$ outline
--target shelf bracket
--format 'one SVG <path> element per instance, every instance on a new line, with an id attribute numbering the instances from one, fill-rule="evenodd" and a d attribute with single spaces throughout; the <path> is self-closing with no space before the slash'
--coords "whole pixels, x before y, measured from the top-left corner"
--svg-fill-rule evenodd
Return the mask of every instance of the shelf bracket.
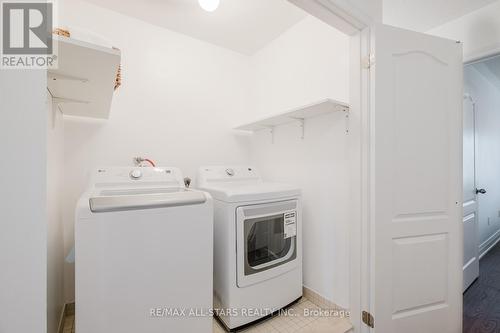
<path id="1" fill-rule="evenodd" d="M 290 118 L 295 120 L 299 122 L 300 123 L 301 131 L 301 139 L 303 140 L 305 136 L 305 118 L 291 117 Z"/>
<path id="2" fill-rule="evenodd" d="M 57 80 L 74 81 L 75 81 L 83 83 L 87 83 L 89 80 L 86 78 L 82 78 L 69 75 L 51 72 L 48 72 L 48 78 L 55 81 Z"/>

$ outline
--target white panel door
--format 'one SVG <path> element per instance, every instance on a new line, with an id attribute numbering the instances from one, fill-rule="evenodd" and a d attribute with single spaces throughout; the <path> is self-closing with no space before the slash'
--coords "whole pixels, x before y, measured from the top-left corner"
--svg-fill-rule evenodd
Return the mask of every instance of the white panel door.
<path id="1" fill-rule="evenodd" d="M 372 238 L 371 311 L 375 318 L 375 333 L 461 333 L 463 236 L 462 226 L 462 47 L 460 43 L 387 26 L 375 26 L 372 42 L 372 51 L 375 57 L 375 64 L 372 68 L 371 149 L 371 204 Z"/>
<path id="2" fill-rule="evenodd" d="M 475 137 L 475 106 L 471 97 L 466 94 L 463 101 L 463 122 L 464 126 L 463 131 L 463 217 L 464 239 L 464 249 L 463 272 L 464 279 L 463 284 L 463 291 L 465 291 L 475 280 L 479 275 L 479 247 L 478 230 L 476 182 L 475 177 L 475 148 L 476 144 Z"/>

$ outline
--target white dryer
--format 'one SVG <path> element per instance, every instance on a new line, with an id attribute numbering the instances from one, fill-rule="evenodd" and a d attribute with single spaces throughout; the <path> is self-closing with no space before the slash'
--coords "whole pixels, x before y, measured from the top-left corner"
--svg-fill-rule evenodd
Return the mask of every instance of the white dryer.
<path id="1" fill-rule="evenodd" d="M 279 183 L 264 182 L 254 167 L 211 167 L 200 167 L 197 179 L 198 188 L 210 193 L 214 200 L 214 307 L 218 316 L 229 330 L 233 330 L 269 315 L 298 300 L 302 295 L 302 235 L 300 190 L 292 186 Z"/>
<path id="2" fill-rule="evenodd" d="M 81 197 L 76 210 L 75 240 L 76 254 L 76 331 L 80 333 L 101 333 L 118 332 L 122 333 L 199 332 L 212 333 L 211 311 L 213 300 L 213 208 L 211 196 L 201 191 L 185 189 L 181 170 L 174 168 L 139 168 L 119 167 L 98 169 L 94 172 L 90 187 Z M 189 309 L 196 309 L 197 315 L 190 315 Z"/>

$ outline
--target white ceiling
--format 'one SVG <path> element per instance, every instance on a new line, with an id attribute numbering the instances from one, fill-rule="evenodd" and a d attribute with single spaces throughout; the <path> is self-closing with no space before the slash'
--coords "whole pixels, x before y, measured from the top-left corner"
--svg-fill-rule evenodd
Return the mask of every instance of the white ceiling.
<path id="1" fill-rule="evenodd" d="M 197 0 L 85 0 L 95 4 L 189 36 L 245 54 L 252 55 L 292 26 L 304 18 L 307 14 L 286 0 L 222 0 L 219 8 L 214 12 L 209 13 L 201 9 Z M 462 16 L 498 0 L 384 0 L 384 23 L 418 31 L 425 31 Z"/>
<path id="2" fill-rule="evenodd" d="M 384 23 L 417 31 L 426 31 L 478 9 L 498 0 L 384 0 Z"/>
<path id="3" fill-rule="evenodd" d="M 196 0 L 86 0 L 89 2 L 156 25 L 248 55 L 253 54 L 306 16 L 305 12 L 284 0 L 221 0 L 220 7 L 214 12 L 209 13 L 201 9 Z"/>

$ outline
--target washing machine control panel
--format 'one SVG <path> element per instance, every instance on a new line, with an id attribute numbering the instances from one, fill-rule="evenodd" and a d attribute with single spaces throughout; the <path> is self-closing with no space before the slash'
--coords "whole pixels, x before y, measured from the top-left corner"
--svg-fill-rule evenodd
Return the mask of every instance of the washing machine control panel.
<path id="1" fill-rule="evenodd" d="M 132 186 L 142 186 L 142 184 L 147 184 L 148 186 L 169 187 L 184 187 L 184 178 L 182 173 L 178 168 L 148 167 L 108 167 L 97 169 L 92 176 L 92 183 L 96 187 L 111 186 L 107 184 L 111 184 L 114 186 L 125 186 L 129 184 Z"/>

